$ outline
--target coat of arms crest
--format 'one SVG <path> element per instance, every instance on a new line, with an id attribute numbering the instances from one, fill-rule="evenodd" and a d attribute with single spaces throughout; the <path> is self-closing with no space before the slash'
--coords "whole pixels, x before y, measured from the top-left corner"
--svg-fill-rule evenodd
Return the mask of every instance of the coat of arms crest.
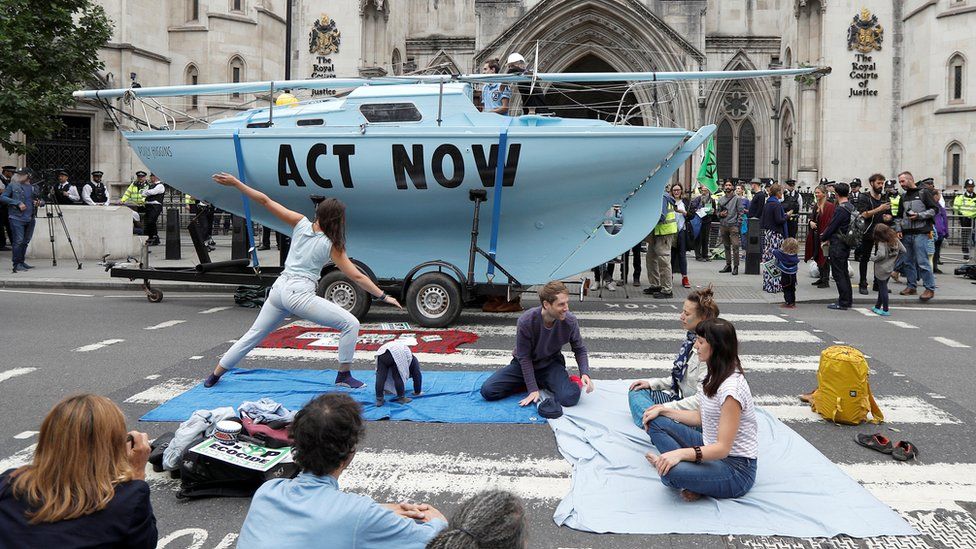
<path id="1" fill-rule="evenodd" d="M 862 53 L 869 53 L 874 50 L 880 51 L 883 38 L 884 29 L 878 22 L 878 16 L 874 15 L 867 9 L 863 8 L 859 15 L 853 16 L 853 21 L 848 30 L 848 50 L 856 50 Z"/>
<path id="2" fill-rule="evenodd" d="M 318 20 L 315 21 L 309 36 L 309 52 L 313 54 L 324 55 L 328 55 L 334 53 L 338 53 L 341 39 L 341 34 L 338 30 L 335 22 L 327 15 L 323 13 Z"/>

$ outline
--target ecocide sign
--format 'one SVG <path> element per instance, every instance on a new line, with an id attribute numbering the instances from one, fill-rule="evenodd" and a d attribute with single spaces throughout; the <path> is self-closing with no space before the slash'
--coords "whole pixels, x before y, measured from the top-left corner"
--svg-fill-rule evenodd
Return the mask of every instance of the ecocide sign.
<path id="1" fill-rule="evenodd" d="M 273 449 L 250 443 L 238 441 L 232 443 L 222 442 L 210 437 L 191 449 L 193 452 L 238 466 L 259 471 L 266 472 L 278 464 L 291 461 L 291 447 Z"/>

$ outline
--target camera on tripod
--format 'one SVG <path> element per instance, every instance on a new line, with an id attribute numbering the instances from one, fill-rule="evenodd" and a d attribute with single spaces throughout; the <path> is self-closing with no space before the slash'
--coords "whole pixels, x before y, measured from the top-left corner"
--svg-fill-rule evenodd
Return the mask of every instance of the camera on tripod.
<path id="1" fill-rule="evenodd" d="M 34 172 L 33 182 L 38 198 L 44 201 L 44 218 L 46 216 L 52 256 L 52 266 L 57 266 L 57 254 L 55 246 L 55 228 L 57 224 L 55 218 L 59 221 L 78 268 L 83 268 L 79 260 L 59 203 L 59 184 L 57 180 L 57 175 L 61 170 L 53 168 L 46 168 Z M 41 217 L 38 211 L 36 216 Z"/>

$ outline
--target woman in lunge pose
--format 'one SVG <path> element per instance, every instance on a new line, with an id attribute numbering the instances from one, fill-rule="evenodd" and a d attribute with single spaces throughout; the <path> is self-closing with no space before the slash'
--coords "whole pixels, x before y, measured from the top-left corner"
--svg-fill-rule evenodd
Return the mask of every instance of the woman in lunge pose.
<path id="1" fill-rule="evenodd" d="M 721 318 L 701 321 L 696 328 L 696 351 L 701 361 L 707 363 L 707 373 L 698 394 L 699 410 L 677 410 L 658 405 L 647 409 L 643 418 L 645 427 L 660 455 L 648 451 L 646 458 L 657 470 L 664 485 L 679 489 L 685 501 L 694 501 L 703 496 L 718 498 L 737 498 L 747 493 L 755 481 L 758 452 L 758 429 L 752 395 L 740 365 L 736 333 L 732 324 Z M 691 427 L 699 425 L 703 428 L 701 433 Z"/>
<path id="2" fill-rule="evenodd" d="M 315 294 L 316 285 L 324 265 L 330 260 L 352 281 L 379 300 L 400 307 L 396 299 L 388 295 L 379 288 L 349 260 L 345 247 L 345 206 L 338 199 L 328 198 L 316 206 L 316 220 L 312 223 L 300 213 L 289 210 L 263 193 L 249 187 L 230 174 L 220 173 L 213 176 L 214 181 L 220 184 L 237 188 L 251 200 L 263 206 L 278 218 L 292 227 L 291 244 L 283 272 L 273 285 L 269 295 L 252 327 L 223 355 L 215 369 L 204 382 L 205 387 L 212 387 L 226 371 L 235 368 L 239 361 L 283 321 L 286 316 L 294 315 L 340 331 L 338 350 L 339 367 L 335 385 L 355 388 L 364 387 L 363 383 L 351 376 L 350 370 L 358 336 L 359 322 L 352 314 L 339 306 Z"/>

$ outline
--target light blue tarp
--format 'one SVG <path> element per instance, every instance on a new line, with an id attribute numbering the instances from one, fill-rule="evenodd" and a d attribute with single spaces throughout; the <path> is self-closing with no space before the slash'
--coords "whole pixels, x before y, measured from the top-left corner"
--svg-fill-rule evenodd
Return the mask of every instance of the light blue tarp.
<path id="1" fill-rule="evenodd" d="M 366 388 L 355 390 L 339 387 L 334 384 L 336 370 L 306 370 L 240 369 L 227 372 L 217 385 L 209 389 L 200 384 L 164 403 L 142 417 L 142 421 L 183 422 L 196 410 L 231 406 L 236 410 L 241 403 L 267 397 L 296 412 L 307 402 L 322 393 L 340 391 L 345 392 L 363 405 L 364 417 L 369 420 L 387 419 L 426 422 L 470 423 L 544 423 L 533 407 L 518 407 L 518 401 L 525 395 L 518 395 L 494 402 L 487 402 L 480 396 L 480 386 L 493 372 L 439 371 L 423 371 L 423 396 L 412 397 L 412 380 L 407 381 L 406 394 L 414 399 L 411 403 L 404 405 L 391 402 L 389 394 L 384 406 L 377 408 L 375 404 L 375 371 L 353 371 L 354 376 L 367 384 Z"/>
<path id="2" fill-rule="evenodd" d="M 760 445 L 757 481 L 751 491 L 743 498 L 720 500 L 706 498 L 690 503 L 682 500 L 677 490 L 665 487 L 643 455 L 653 448 L 647 435 L 633 424 L 627 403 L 628 381 L 596 381 L 597 390 L 583 397 L 577 407 L 565 408 L 563 417 L 549 422 L 555 433 L 559 451 L 574 467 L 571 492 L 558 506 L 554 516 L 555 523 L 579 530 L 601 533 L 754 535 L 762 536 L 831 537 L 842 534 L 858 537 L 919 534 L 907 522 L 848 476 L 793 430 L 761 409 L 758 413 Z"/>

